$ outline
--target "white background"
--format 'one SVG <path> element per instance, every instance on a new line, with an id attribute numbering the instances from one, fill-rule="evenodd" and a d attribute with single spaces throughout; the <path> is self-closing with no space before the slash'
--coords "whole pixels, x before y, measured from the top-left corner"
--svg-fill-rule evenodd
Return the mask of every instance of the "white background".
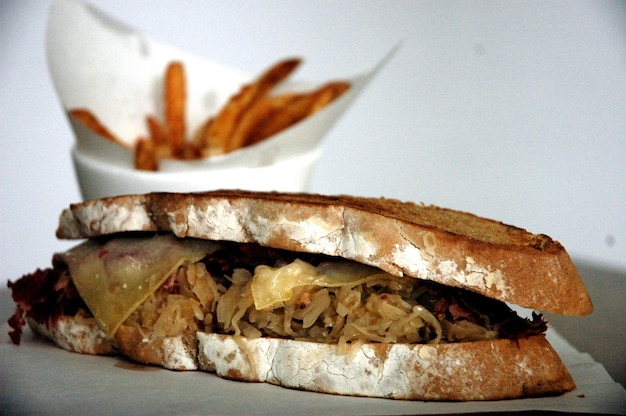
<path id="1" fill-rule="evenodd" d="M 295 77 L 314 80 L 338 78 L 367 70 L 399 41 L 404 45 L 326 138 L 324 156 L 314 176 L 312 191 L 394 197 L 469 211 L 552 236 L 563 243 L 576 261 L 592 262 L 626 271 L 626 3 L 618 1 L 541 2 L 293 1 L 188 1 L 184 2 L 92 0 L 94 5 L 155 39 L 255 74 L 280 58 L 297 55 L 307 60 Z M 51 253 L 69 246 L 53 237 L 59 211 L 80 198 L 70 158 L 72 136 L 47 72 L 44 42 L 48 1 L 1 0 L 0 5 L 0 243 L 1 282 L 48 265 Z"/>

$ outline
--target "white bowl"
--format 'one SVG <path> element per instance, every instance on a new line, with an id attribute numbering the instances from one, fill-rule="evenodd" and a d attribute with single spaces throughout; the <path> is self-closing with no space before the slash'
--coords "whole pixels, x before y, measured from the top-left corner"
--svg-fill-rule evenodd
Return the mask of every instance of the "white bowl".
<path id="1" fill-rule="evenodd" d="M 204 191 L 218 189 L 243 189 L 257 191 L 271 191 L 298 192 L 307 191 L 315 165 L 321 153 L 318 149 L 265 166 L 253 167 L 226 167 L 201 165 L 184 171 L 147 172 L 98 159 L 75 148 L 71 153 L 78 181 L 83 198 L 87 200 L 117 195 L 154 192 L 183 192 Z"/>

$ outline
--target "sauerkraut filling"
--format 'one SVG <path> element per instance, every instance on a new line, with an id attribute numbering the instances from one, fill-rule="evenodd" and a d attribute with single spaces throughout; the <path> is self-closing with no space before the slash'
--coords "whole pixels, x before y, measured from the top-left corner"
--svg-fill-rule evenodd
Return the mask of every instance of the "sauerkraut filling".
<path id="1" fill-rule="evenodd" d="M 247 336 L 252 338 L 273 337 L 337 344 L 342 348 L 370 342 L 391 343 L 447 343 L 505 338 L 514 339 L 542 333 L 547 329 L 542 316 L 533 314 L 532 319 L 521 318 L 504 303 L 469 291 L 412 278 L 394 276 L 375 268 L 336 257 L 284 251 L 253 244 L 240 244 L 175 238 L 171 234 L 90 240 L 53 258 L 53 268 L 27 275 L 14 283 L 8 282 L 18 307 L 9 321 L 13 342 L 18 343 L 26 317 L 42 322 L 52 322 L 59 314 L 73 314 L 88 308 L 108 336 L 113 339 L 119 324 L 135 327 L 146 341 L 182 335 L 194 338 L 197 331 Z"/>
<path id="2" fill-rule="evenodd" d="M 136 326 L 142 332 L 160 337 L 176 336 L 188 332 L 203 331 L 252 337 L 276 337 L 337 344 L 346 347 L 370 342 L 393 343 L 436 343 L 473 341 L 500 338 L 516 338 L 544 332 L 547 327 L 540 315 L 534 315 L 532 320 L 521 318 L 504 303 L 470 292 L 412 278 L 394 276 L 375 268 L 337 258 L 285 252 L 252 245 L 227 244 L 224 248 L 209 255 L 199 262 L 184 262 L 151 297 L 132 313 L 124 324 Z"/>

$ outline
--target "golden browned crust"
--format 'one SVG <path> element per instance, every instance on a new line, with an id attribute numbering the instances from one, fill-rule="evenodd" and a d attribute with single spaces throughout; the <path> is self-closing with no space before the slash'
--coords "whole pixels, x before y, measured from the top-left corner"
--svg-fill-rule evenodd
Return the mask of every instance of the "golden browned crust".
<path id="1" fill-rule="evenodd" d="M 57 234 L 58 238 L 83 238 L 128 231 L 170 231 L 178 236 L 242 242 L 254 242 L 281 249 L 314 252 L 340 256 L 375 266 L 393 274 L 410 276 L 468 289 L 506 302 L 553 313 L 585 315 L 593 310 L 590 298 L 569 256 L 561 244 L 544 235 L 530 233 L 522 229 L 459 211 L 381 198 L 303 194 L 269 193 L 226 190 L 188 194 L 159 193 L 122 196 L 74 204 L 62 213 Z"/>
<path id="2" fill-rule="evenodd" d="M 121 325 L 115 334 L 115 343 L 121 354 L 135 361 L 145 364 L 157 365 L 172 370 L 197 370 L 197 343 L 195 334 L 185 334 L 175 337 L 163 337 L 159 338 L 152 334 L 146 335 L 150 338 L 144 338 L 137 327 L 126 325 Z"/>
<path id="3" fill-rule="evenodd" d="M 144 339 L 136 327 L 122 325 L 116 333 L 114 340 L 109 339 L 93 317 L 87 318 L 79 315 L 75 316 L 64 315 L 44 323 L 28 318 L 28 325 L 38 335 L 53 342 L 59 347 L 72 352 L 95 355 L 116 355 L 121 354 L 132 360 L 140 363 L 160 366 L 172 370 L 197 370 L 197 340 L 195 334 L 186 334 L 175 337 L 157 338 L 153 336 L 149 339 Z"/>
<path id="4" fill-rule="evenodd" d="M 199 333 L 199 365 L 202 370 L 216 373 L 221 377 L 244 381 L 266 382 L 290 388 L 343 395 L 381 397 L 406 400 L 460 401 L 477 400 L 494 400 L 559 394 L 574 389 L 575 385 L 567 370 L 543 335 L 517 340 L 499 340 L 433 345 L 381 344 L 365 344 L 352 356 L 339 353 L 338 346 L 300 341 L 266 338 L 253 339 L 215 334 Z"/>

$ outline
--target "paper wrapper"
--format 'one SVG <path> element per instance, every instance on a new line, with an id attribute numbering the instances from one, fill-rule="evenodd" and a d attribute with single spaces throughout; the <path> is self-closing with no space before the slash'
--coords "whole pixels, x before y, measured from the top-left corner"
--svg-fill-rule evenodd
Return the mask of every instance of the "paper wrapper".
<path id="1" fill-rule="evenodd" d="M 152 40 L 84 3 L 76 0 L 55 0 L 50 11 L 47 35 L 48 62 L 53 81 L 64 109 L 87 108 L 111 131 L 130 147 L 139 136 L 147 136 L 146 114 L 162 115 L 162 83 L 164 70 L 169 62 L 180 59 L 185 65 L 187 84 L 187 127 L 191 134 L 214 113 L 235 93 L 255 76 L 184 52 Z M 84 197 L 98 197 L 107 194 L 144 191 L 185 191 L 224 187 L 236 187 L 263 190 L 305 190 L 307 180 L 318 156 L 323 137 L 393 54 L 394 49 L 369 71 L 342 79 L 351 83 L 351 88 L 323 110 L 264 141 L 227 154 L 194 161 L 162 160 L 158 172 L 138 172 L 133 169 L 133 154 L 131 150 L 108 141 L 74 120 L 70 120 L 76 136 L 76 144 L 73 155 Z M 323 82 L 287 81 L 279 87 L 283 91 L 314 88 Z M 185 172 L 196 175 L 190 184 Z M 290 183 L 285 177 L 288 171 L 295 179 Z"/>

